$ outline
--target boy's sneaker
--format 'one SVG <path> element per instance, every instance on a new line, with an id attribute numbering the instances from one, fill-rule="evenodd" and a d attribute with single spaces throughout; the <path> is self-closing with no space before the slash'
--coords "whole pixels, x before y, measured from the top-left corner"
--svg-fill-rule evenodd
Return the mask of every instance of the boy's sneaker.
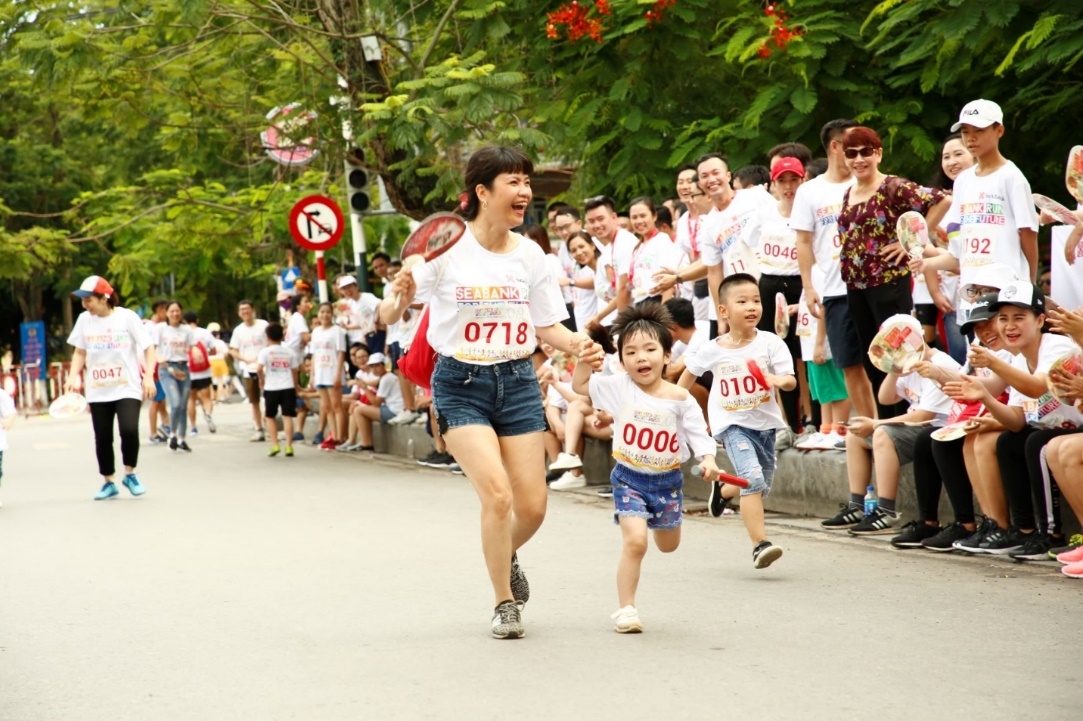
<path id="1" fill-rule="evenodd" d="M 773 545 L 768 541 L 763 541 L 754 548 L 753 555 L 754 567 L 758 569 L 766 568 L 783 555 L 782 549 Z"/>
<path id="2" fill-rule="evenodd" d="M 294 455 L 294 450 L 292 446 L 286 446 L 284 452 L 284 456 L 287 457 L 293 457 Z"/>
<path id="3" fill-rule="evenodd" d="M 318 446 L 322 444 L 324 440 L 324 434 L 321 432 L 317 432 L 313 438 L 311 442 L 312 445 L 316 445 Z"/>
<path id="4" fill-rule="evenodd" d="M 304 433 L 296 430 L 293 434 L 292 439 L 293 442 L 304 442 Z"/>
<path id="5" fill-rule="evenodd" d="M 627 605 L 611 615 L 614 622 L 614 630 L 619 633 L 640 633 L 644 630 L 635 606 Z"/>
<path id="6" fill-rule="evenodd" d="M 937 552 L 949 552 L 953 550 L 953 544 L 969 537 L 973 532 L 966 530 L 959 522 L 954 522 L 948 526 L 944 527 L 935 535 L 921 541 L 921 547 L 927 550 Z"/>
<path id="7" fill-rule="evenodd" d="M 512 560 L 510 578 L 510 584 L 514 599 L 518 607 L 521 611 L 530 597 L 530 586 L 528 581 L 518 562 L 517 555 L 513 553 Z"/>
<path id="8" fill-rule="evenodd" d="M 611 485 L 602 488 L 595 492 L 599 497 L 608 498 L 613 498 L 613 489 Z"/>
<path id="9" fill-rule="evenodd" d="M 1049 561 L 1048 552 L 1054 547 L 1054 543 L 1051 537 L 1047 534 L 1040 531 L 1036 531 L 1028 537 L 1021 548 L 1008 554 L 1012 558 L 1017 561 Z"/>
<path id="10" fill-rule="evenodd" d="M 889 514 L 878 507 L 873 513 L 864 517 L 860 523 L 849 529 L 849 534 L 858 536 L 867 535 L 883 535 L 892 533 L 895 527 L 899 524 L 900 518 L 899 514 Z"/>
<path id="11" fill-rule="evenodd" d="M 140 482 L 134 473 L 130 473 L 125 476 L 122 482 L 125 487 L 130 491 L 133 496 L 139 496 L 145 494 L 145 489 Z"/>
<path id="12" fill-rule="evenodd" d="M 560 478 L 549 485 L 549 488 L 555 490 L 568 490 L 582 488 L 586 487 L 587 483 L 584 475 L 577 476 L 573 475 L 571 471 L 566 471 Z"/>
<path id="13" fill-rule="evenodd" d="M 987 534 L 998 528 L 996 521 L 990 518 L 985 518 L 981 523 L 976 526 L 976 530 L 965 538 L 953 543 L 953 549 L 965 553 L 980 553 L 980 544 Z"/>
<path id="14" fill-rule="evenodd" d="M 420 415 L 415 411 L 405 409 L 388 421 L 388 425 L 405 425 L 414 422 Z"/>
<path id="15" fill-rule="evenodd" d="M 1050 550 L 1048 555 L 1052 558 L 1057 559 L 1060 554 L 1076 551 L 1078 548 L 1083 547 L 1083 535 L 1079 534 L 1073 534 L 1068 540 L 1067 545 L 1056 547 Z"/>
<path id="16" fill-rule="evenodd" d="M 933 537 L 939 534 L 942 530 L 940 526 L 931 526 L 921 521 L 911 521 L 903 526 L 900 534 L 891 539 L 891 544 L 898 548 L 919 548 L 925 540 Z"/>
<path id="17" fill-rule="evenodd" d="M 334 450 L 340 452 L 350 452 L 359 450 L 363 446 L 359 441 L 354 443 L 344 443 L 338 446 Z"/>
<path id="18" fill-rule="evenodd" d="M 149 442 L 152 444 L 158 445 L 166 443 L 168 439 L 164 437 L 159 434 L 155 434 L 150 437 Z"/>
<path id="19" fill-rule="evenodd" d="M 564 471 L 582 468 L 582 461 L 577 455 L 563 452 L 560 452 L 556 460 L 551 463 L 549 467 L 549 471 Z"/>
<path id="20" fill-rule="evenodd" d="M 1029 535 L 1022 534 L 1017 527 L 1013 526 L 1008 529 L 998 528 L 986 534 L 979 545 L 977 552 L 995 555 L 1007 555 L 1022 548 L 1025 542 L 1029 541 Z"/>
<path id="21" fill-rule="evenodd" d="M 501 603 L 495 608 L 492 623 L 492 635 L 499 639 L 517 639 L 526 636 L 521 620 L 520 611 L 514 600 L 508 600 Z"/>
<path id="22" fill-rule="evenodd" d="M 256 430 L 250 438 L 250 442 L 262 442 L 266 439 L 264 430 Z"/>
<path id="23" fill-rule="evenodd" d="M 271 447 L 268 452 L 268 457 L 273 457 L 279 454 L 281 450 L 280 446 L 276 444 Z"/>
<path id="24" fill-rule="evenodd" d="M 816 431 L 796 443 L 794 447 L 799 450 L 805 451 L 814 450 L 822 450 L 826 438 L 826 434 Z"/>
<path id="25" fill-rule="evenodd" d="M 169 448 L 174 451 L 178 449 L 178 439 L 174 436 L 169 437 Z"/>
<path id="26" fill-rule="evenodd" d="M 454 459 L 448 452 L 439 452 L 435 450 L 423 458 L 417 460 L 417 464 L 432 468 L 448 468 L 454 463 Z"/>
<path id="27" fill-rule="evenodd" d="M 821 527 L 827 530 L 845 530 L 853 527 L 860 523 L 864 517 L 863 509 L 859 508 L 852 508 L 847 504 L 840 504 L 840 511 L 835 517 L 821 522 Z"/>
<path id="28" fill-rule="evenodd" d="M 94 496 L 94 500 L 103 500 L 111 498 L 118 495 L 119 492 L 115 484 L 111 481 L 106 481 L 98 493 Z"/>
<path id="29" fill-rule="evenodd" d="M 722 483 L 716 481 L 711 483 L 711 487 L 709 495 L 708 504 L 709 514 L 713 517 L 722 517 L 730 501 L 722 496 Z"/>
<path id="30" fill-rule="evenodd" d="M 797 437 L 788 425 L 776 431 L 774 447 L 777 453 L 792 447 Z"/>

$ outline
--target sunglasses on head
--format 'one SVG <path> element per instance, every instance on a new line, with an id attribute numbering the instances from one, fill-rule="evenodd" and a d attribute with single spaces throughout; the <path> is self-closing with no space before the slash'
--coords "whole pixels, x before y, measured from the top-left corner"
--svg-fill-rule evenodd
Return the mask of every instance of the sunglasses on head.
<path id="1" fill-rule="evenodd" d="M 862 147 L 858 148 L 846 148 L 843 152 L 846 159 L 853 159 L 859 156 L 866 158 L 870 157 L 875 154 L 877 148 L 867 147 Z"/>

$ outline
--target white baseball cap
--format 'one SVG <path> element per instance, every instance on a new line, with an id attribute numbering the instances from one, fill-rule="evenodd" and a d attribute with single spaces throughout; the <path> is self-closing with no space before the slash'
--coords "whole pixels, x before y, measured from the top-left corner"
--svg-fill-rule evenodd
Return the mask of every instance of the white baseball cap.
<path id="1" fill-rule="evenodd" d="M 1019 280 L 1018 274 L 1008 265 L 1000 263 L 995 263 L 978 267 L 973 273 L 970 279 L 963 288 L 964 294 L 969 286 L 977 286 L 1000 289 L 1014 281 Z"/>
<path id="2" fill-rule="evenodd" d="M 356 279 L 350 275 L 344 275 L 338 279 L 337 284 L 337 288 L 341 289 L 346 287 L 350 285 L 356 285 L 357 283 Z"/>
<path id="3" fill-rule="evenodd" d="M 1003 124 L 1003 113 L 999 105 L 995 102 L 983 99 L 979 99 L 967 103 L 961 110 L 958 122 L 951 127 L 951 132 L 958 132 L 963 125 L 969 125 L 981 129 L 985 128 L 997 123 Z"/>
<path id="4" fill-rule="evenodd" d="M 371 354 L 369 359 L 367 365 L 385 365 L 385 354 L 378 352 L 377 353 Z"/>

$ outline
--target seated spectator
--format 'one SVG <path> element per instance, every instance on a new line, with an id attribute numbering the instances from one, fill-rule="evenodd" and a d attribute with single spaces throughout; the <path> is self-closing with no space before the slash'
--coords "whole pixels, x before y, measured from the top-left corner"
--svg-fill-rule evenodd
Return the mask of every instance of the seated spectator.
<path id="1" fill-rule="evenodd" d="M 368 403 L 355 405 L 351 413 L 356 421 L 360 437 L 359 445 L 352 450 L 363 451 L 374 451 L 373 436 L 373 423 L 377 422 L 386 424 L 404 409 L 404 404 L 398 378 L 389 372 L 385 364 L 386 360 L 382 353 L 375 353 L 370 356 L 368 363 L 368 370 L 379 379 L 375 392 L 370 391 L 367 395 Z"/>
<path id="2" fill-rule="evenodd" d="M 318 416 L 320 407 L 319 394 L 312 382 L 312 354 L 304 354 L 298 374 L 297 407 L 297 424 L 293 437 L 293 441 L 304 441 L 304 424 L 309 415 L 314 414 Z"/>

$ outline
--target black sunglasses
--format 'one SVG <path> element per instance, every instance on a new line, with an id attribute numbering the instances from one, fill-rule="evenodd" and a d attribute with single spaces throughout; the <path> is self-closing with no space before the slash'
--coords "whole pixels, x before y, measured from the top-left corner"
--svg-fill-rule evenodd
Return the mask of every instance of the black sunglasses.
<path id="1" fill-rule="evenodd" d="M 877 150 L 876 148 L 868 147 L 863 147 L 859 148 L 847 148 L 843 150 L 845 158 L 849 159 L 853 159 L 859 156 L 866 158 L 873 156 Z"/>

